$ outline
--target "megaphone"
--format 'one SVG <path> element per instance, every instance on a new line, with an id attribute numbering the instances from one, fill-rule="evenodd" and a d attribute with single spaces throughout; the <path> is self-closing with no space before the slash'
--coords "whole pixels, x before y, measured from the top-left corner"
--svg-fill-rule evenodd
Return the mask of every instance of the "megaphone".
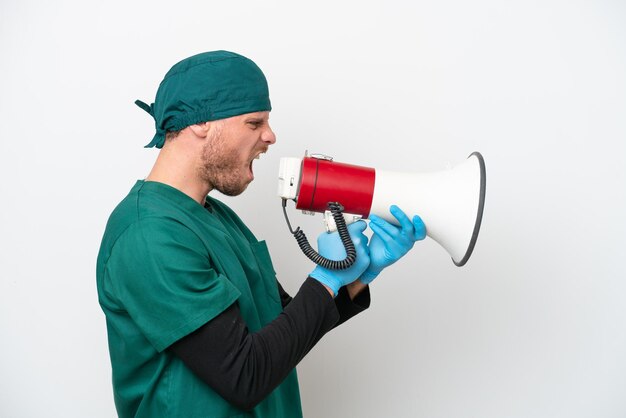
<path id="1" fill-rule="evenodd" d="M 325 213 L 327 229 L 333 230 L 335 221 L 341 221 L 336 215 L 332 216 L 328 209 L 329 202 L 338 202 L 343 208 L 343 217 L 348 223 L 375 214 L 398 226 L 397 220 L 389 213 L 389 207 L 394 203 L 408 215 L 418 214 L 426 225 L 427 235 L 438 243 L 448 252 L 456 266 L 464 266 L 470 258 L 478 237 L 484 208 L 486 183 L 486 171 L 483 156 L 478 152 L 474 152 L 464 162 L 446 170 L 427 173 L 409 173 L 378 170 L 373 168 L 336 162 L 330 157 L 319 154 L 306 155 L 302 158 L 280 158 L 278 194 L 283 200 L 283 211 L 287 200 L 296 201 L 296 208 L 306 213 Z M 285 212 L 290 231 L 291 226 Z"/>

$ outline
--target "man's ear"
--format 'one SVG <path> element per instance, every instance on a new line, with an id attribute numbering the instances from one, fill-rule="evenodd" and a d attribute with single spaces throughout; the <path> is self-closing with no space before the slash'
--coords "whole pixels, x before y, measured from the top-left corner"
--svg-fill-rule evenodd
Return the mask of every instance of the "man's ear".
<path id="1" fill-rule="evenodd" d="M 197 124 L 191 125 L 189 127 L 193 133 L 197 136 L 202 138 L 206 138 L 210 129 L 210 126 L 211 122 L 202 122 Z"/>

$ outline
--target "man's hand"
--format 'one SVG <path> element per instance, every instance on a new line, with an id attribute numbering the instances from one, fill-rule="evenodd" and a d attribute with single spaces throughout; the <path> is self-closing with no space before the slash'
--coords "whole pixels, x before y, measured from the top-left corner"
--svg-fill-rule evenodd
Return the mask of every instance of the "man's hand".
<path id="1" fill-rule="evenodd" d="M 367 228 L 367 224 L 363 221 L 358 221 L 348 226 L 348 231 L 356 249 L 357 256 L 354 264 L 347 269 L 341 270 L 333 270 L 318 266 L 309 275 L 323 284 L 332 291 L 334 298 L 341 287 L 353 282 L 360 277 L 362 273 L 366 270 L 370 262 L 367 236 L 362 233 Z M 343 260 L 346 256 L 346 252 L 342 242 L 337 232 L 329 233 L 324 232 L 318 238 L 318 251 L 320 255 L 332 260 Z"/>
<path id="2" fill-rule="evenodd" d="M 408 218 L 406 214 L 393 204 L 390 208 L 390 212 L 400 223 L 399 227 L 394 225 L 375 215 L 370 215 L 370 227 L 374 233 L 369 245 L 370 255 L 370 264 L 366 271 L 361 275 L 360 281 L 365 284 L 371 283 L 383 269 L 394 263 L 407 253 L 413 246 L 415 241 L 424 239 L 426 235 L 426 228 L 423 222 L 419 216 L 414 216 L 412 221 Z"/>

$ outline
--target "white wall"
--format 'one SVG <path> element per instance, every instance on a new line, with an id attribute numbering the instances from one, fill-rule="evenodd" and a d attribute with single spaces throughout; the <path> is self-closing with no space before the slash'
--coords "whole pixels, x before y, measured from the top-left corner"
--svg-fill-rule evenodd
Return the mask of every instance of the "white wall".
<path id="1" fill-rule="evenodd" d="M 473 257 L 465 268 L 455 268 L 441 248 L 428 239 L 374 283 L 372 309 L 327 336 L 299 366 L 303 404 L 307 417 L 614 418 L 626 416 L 625 244 L 626 182 L 626 4 L 620 1 L 440 1 L 266 2 L 114 1 L 104 2 L 12 0 L 0 2 L 0 377 L 0 417 L 114 417 L 105 325 L 95 292 L 95 259 L 107 216 L 136 180 L 146 175 L 157 152 L 141 148 L 152 136 L 152 120 L 132 103 L 136 98 L 151 101 L 164 74 L 177 60 L 205 50 L 230 49 L 251 57 L 264 69 L 270 83 L 278 143 L 256 165 L 257 179 L 243 196 L 228 200 L 261 238 L 267 239 L 280 278 L 293 293 L 311 268 L 286 229 L 275 190 L 279 157 L 303 155 L 305 149 L 329 154 L 341 161 L 393 170 L 429 171 L 460 162 L 472 151 L 481 150 L 487 162 L 487 201 L 482 231 Z M 321 220 L 292 212 L 292 220 L 313 236 L 322 230 Z"/>

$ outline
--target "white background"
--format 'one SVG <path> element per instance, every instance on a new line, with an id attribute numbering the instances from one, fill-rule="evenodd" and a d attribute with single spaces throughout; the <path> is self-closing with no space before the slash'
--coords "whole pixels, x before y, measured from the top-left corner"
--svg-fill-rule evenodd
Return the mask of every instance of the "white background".
<path id="1" fill-rule="evenodd" d="M 463 161 L 470 152 L 482 151 L 487 165 L 487 201 L 482 230 L 473 256 L 464 268 L 455 267 L 443 249 L 428 239 L 372 284 L 372 309 L 326 336 L 298 367 L 306 417 L 543 418 L 626 417 L 626 268 L 624 264 L 626 241 L 626 4 L 621 1 L 527 1 L 300 2 L 28 1 L 1 0 L 0 11 L 0 417 L 114 417 L 104 316 L 98 305 L 95 284 L 95 259 L 108 215 L 136 181 L 147 174 L 158 151 L 141 148 L 153 137 L 153 121 L 132 103 L 135 99 L 151 102 L 164 73 L 179 59 L 207 50 L 228 49 L 247 55 L 258 63 L 268 77 L 274 109 L 270 118 L 279 140 L 255 166 L 256 180 L 242 196 L 228 200 L 259 238 L 267 240 L 281 281 L 292 294 L 312 268 L 286 229 L 276 192 L 278 160 L 284 156 L 301 156 L 305 150 L 330 154 L 340 161 L 398 171 L 432 171 Z M 314 236 L 322 230 L 321 217 L 309 218 L 292 209 L 292 221 Z"/>

